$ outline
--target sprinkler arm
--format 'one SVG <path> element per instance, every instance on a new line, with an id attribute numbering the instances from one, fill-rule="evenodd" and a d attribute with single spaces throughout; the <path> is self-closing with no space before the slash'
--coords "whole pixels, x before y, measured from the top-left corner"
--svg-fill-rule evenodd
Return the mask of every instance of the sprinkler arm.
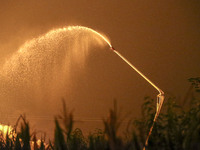
<path id="1" fill-rule="evenodd" d="M 157 100 L 156 113 L 154 118 L 153 123 L 151 127 L 148 135 L 146 139 L 145 145 L 146 146 L 142 149 L 145 150 L 145 147 L 148 146 L 148 140 L 151 134 L 154 124 L 156 121 L 158 117 L 162 107 L 162 105 L 164 101 L 164 92 L 160 89 L 150 80 L 144 75 L 133 65 L 125 58 L 117 51 L 113 48 L 115 47 L 110 46 L 110 49 L 115 53 L 125 62 L 133 69 L 141 76 L 150 84 L 160 93 L 157 96 Z"/>
<path id="2" fill-rule="evenodd" d="M 132 64 L 124 57 L 117 51 L 113 48 L 115 47 L 110 47 L 113 52 L 115 53 L 124 61 L 133 69 L 149 83 L 159 92 L 158 96 L 161 95 L 159 96 L 164 95 L 164 92 L 160 89 L 151 81 L 143 74 Z"/>
<path id="3" fill-rule="evenodd" d="M 143 74 L 133 65 L 124 57 L 117 51 L 113 48 L 115 47 L 110 47 L 113 52 L 115 53 L 125 62 L 133 69 L 141 76 L 150 84 L 160 93 L 157 95 L 157 105 L 156 114 L 154 120 L 155 122 L 160 112 L 164 99 L 164 92 L 160 89 L 150 80 Z"/>

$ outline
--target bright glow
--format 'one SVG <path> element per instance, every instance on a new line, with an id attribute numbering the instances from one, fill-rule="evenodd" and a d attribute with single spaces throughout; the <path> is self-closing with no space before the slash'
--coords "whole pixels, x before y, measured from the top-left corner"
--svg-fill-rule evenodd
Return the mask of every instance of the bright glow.
<path id="1" fill-rule="evenodd" d="M 67 30 L 78 29 L 82 29 L 90 31 L 96 34 L 102 38 L 111 48 L 112 46 L 108 39 L 98 32 L 90 28 L 81 26 L 71 26 L 67 28 L 69 29 Z"/>
<path id="2" fill-rule="evenodd" d="M 8 132 L 8 135 L 10 135 L 13 129 L 11 126 L 0 124 L 0 133 L 5 137 Z"/>

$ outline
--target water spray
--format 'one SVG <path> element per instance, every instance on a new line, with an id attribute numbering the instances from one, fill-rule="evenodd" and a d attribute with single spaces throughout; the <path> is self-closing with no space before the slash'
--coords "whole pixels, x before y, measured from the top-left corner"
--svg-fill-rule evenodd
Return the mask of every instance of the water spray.
<path id="1" fill-rule="evenodd" d="M 145 146 L 144 146 L 143 150 L 145 150 L 145 149 L 148 145 L 148 141 L 153 129 L 154 124 L 156 121 L 158 117 L 162 107 L 162 105 L 164 101 L 164 92 L 159 88 L 150 80 L 142 73 L 132 64 L 124 57 L 117 51 L 105 37 L 96 31 L 93 30 L 89 28 L 88 29 L 98 35 L 105 40 L 105 42 L 109 45 L 111 50 L 116 54 L 126 63 L 134 70 L 142 77 L 152 86 L 160 93 L 157 96 L 157 101 L 156 112 L 154 118 L 153 123 L 150 129 L 145 142 Z"/>
<path id="2" fill-rule="evenodd" d="M 53 39 L 57 39 L 58 36 L 61 39 L 65 37 L 63 37 L 69 30 L 70 32 L 77 31 L 87 31 L 93 33 L 105 41 L 109 46 L 112 51 L 116 54 L 126 63 L 141 76 L 159 92 L 159 93 L 157 96 L 157 104 L 156 111 L 152 126 L 151 127 L 145 143 L 145 147 L 142 149 L 145 150 L 145 148 L 148 144 L 148 141 L 152 131 L 154 124 L 156 121 L 159 115 L 164 99 L 164 92 L 159 88 L 144 75 L 133 65 L 124 57 L 112 46 L 108 39 L 98 32 L 90 28 L 81 26 L 69 26 L 65 28 L 61 28 L 53 30 L 52 30 L 46 34 L 41 36 L 36 39 L 34 39 L 31 41 L 24 44 L 13 57 L 10 61 L 7 62 L 5 66 L 4 65 L 5 70 L 4 72 L 12 73 L 13 71 L 13 70 L 10 66 L 10 62 L 12 65 L 12 61 L 17 61 L 18 59 L 20 60 L 22 59 L 17 58 L 22 55 L 24 56 L 24 59 L 21 60 L 23 60 L 27 62 L 30 59 L 28 59 L 31 55 L 29 57 L 30 50 L 28 54 L 27 52 L 27 48 L 28 50 L 32 45 L 32 47 L 36 46 L 38 43 L 39 42 L 48 42 L 50 41 L 46 41 L 50 39 L 54 42 L 56 42 L 57 41 Z M 64 33 L 61 35 L 59 35 L 59 33 Z M 17 66 L 15 65 L 17 64 L 13 63 L 14 66 Z M 1 124 L 0 126 L 0 131 L 1 129 Z M 34 50 L 35 53 L 35 49 L 33 48 Z M 40 54 L 43 55 L 43 53 Z M 52 58 L 54 57 L 49 57 Z M 7 78 L 7 73 L 6 76 Z"/>

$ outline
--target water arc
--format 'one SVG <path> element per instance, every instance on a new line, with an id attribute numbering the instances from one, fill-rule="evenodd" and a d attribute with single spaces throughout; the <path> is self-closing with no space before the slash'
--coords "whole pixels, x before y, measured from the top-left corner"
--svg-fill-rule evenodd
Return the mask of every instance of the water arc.
<path id="1" fill-rule="evenodd" d="M 29 99 L 30 105 L 35 104 L 31 100 L 36 99 L 40 99 L 41 101 L 46 97 L 51 98 L 55 100 L 57 95 L 64 95 L 65 91 L 68 90 L 65 83 L 69 80 L 70 73 L 74 70 L 78 71 L 84 68 L 84 64 L 88 55 L 90 49 L 101 46 L 105 46 L 108 41 L 106 38 L 102 38 L 103 36 L 99 33 L 89 28 L 80 26 L 70 26 L 66 27 L 52 30 L 47 33 L 40 36 L 29 41 L 24 44 L 9 58 L 5 62 L 3 66 L 0 71 L 0 98 L 5 101 L 1 103 L 3 108 L 7 104 L 5 103 L 9 102 L 13 104 L 19 106 L 19 109 L 25 109 L 25 105 L 23 108 L 19 105 L 23 104 L 22 100 Z M 10 110 L 5 110 L 4 114 L 5 113 Z M 29 102 L 25 102 L 28 104 Z"/>
<path id="2" fill-rule="evenodd" d="M 159 93 L 157 97 L 157 108 L 155 116 L 153 121 L 155 122 L 160 112 L 164 99 L 164 92 L 154 84 L 145 76 L 142 73 L 117 51 L 113 47 L 107 38 L 98 32 L 90 28 L 81 26 L 70 26 L 68 27 L 52 30 L 46 34 L 27 42 L 9 59 L 5 63 L 2 70 L 0 72 L 0 80 L 5 79 L 0 86 L 4 93 L 8 92 L 13 94 L 15 98 L 32 98 L 25 95 L 21 94 L 21 95 L 18 94 L 20 90 L 22 91 L 25 89 L 31 92 L 39 93 L 41 99 L 50 93 L 45 93 L 46 89 L 44 88 L 48 87 L 48 91 L 52 91 L 49 96 L 54 98 L 57 93 L 64 92 L 62 89 L 65 85 L 63 84 L 67 80 L 70 69 L 73 65 L 71 62 L 72 59 L 80 65 L 84 64 L 85 58 L 88 52 L 89 46 L 96 42 L 103 46 L 106 42 L 110 48 L 115 53 L 133 69 L 138 73 L 157 90 Z M 153 124 L 146 141 L 146 145 L 148 145 L 148 139 L 150 135 L 153 128 Z M 62 75 L 62 79 L 60 81 L 59 76 Z M 5 86 L 9 86 L 6 90 Z"/>

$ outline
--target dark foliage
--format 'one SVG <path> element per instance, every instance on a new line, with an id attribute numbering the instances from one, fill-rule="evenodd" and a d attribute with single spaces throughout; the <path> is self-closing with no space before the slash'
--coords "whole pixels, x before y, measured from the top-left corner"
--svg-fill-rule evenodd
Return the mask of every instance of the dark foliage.
<path id="1" fill-rule="evenodd" d="M 125 138 L 119 136 L 118 133 L 122 121 L 120 118 L 116 102 L 114 104 L 114 108 L 109 110 L 109 117 L 103 120 L 104 127 L 104 131 L 97 129 L 94 133 L 90 133 L 88 137 L 84 137 L 80 129 L 73 129 L 74 120 L 72 112 L 68 113 L 66 107 L 64 100 L 63 101 L 63 113 L 55 118 L 55 127 L 54 142 L 49 141 L 47 145 L 44 137 L 38 140 L 35 132 L 30 134 L 29 124 L 24 116 L 20 116 L 13 130 L 5 135 L 0 134 L 0 150 L 28 150 L 32 149 L 37 150 L 104 150 L 142 150 L 145 142 L 146 137 L 152 124 L 155 113 L 155 100 L 148 97 L 146 97 L 142 106 L 142 117 L 131 122 L 129 122 L 129 129 L 126 133 Z M 196 150 L 200 149 L 200 99 L 196 97 L 192 97 L 191 101 L 191 105 L 187 106 L 190 108 L 185 109 L 176 104 L 175 98 L 171 98 L 167 99 L 164 105 L 164 109 L 158 118 L 157 122 L 155 123 L 154 128 L 149 140 L 148 150 L 188 150 L 192 149 Z M 200 78 L 192 78 L 188 80 L 192 85 L 196 94 L 200 93 Z M 22 123 L 18 125 L 20 121 Z"/>

